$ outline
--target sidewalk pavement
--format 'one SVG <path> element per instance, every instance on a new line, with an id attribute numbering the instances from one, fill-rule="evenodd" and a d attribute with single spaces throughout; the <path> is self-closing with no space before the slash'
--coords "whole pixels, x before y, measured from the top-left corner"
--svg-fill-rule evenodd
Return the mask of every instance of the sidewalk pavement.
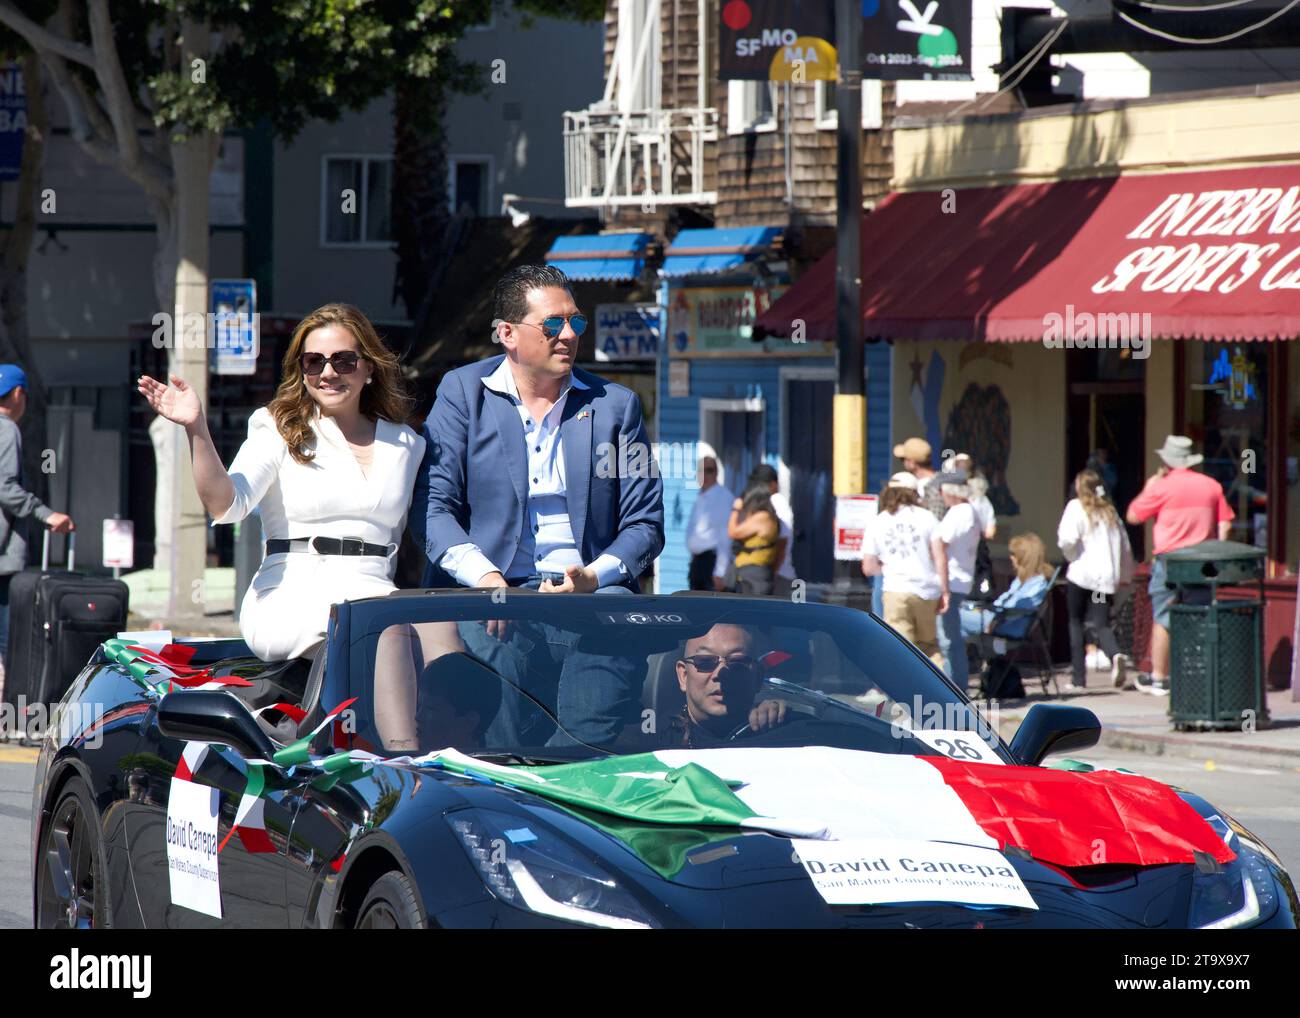
<path id="1" fill-rule="evenodd" d="M 1285 769 L 1300 773 L 1300 703 L 1292 702 L 1290 690 L 1274 690 L 1267 694 L 1270 722 L 1251 729 L 1175 731 L 1168 715 L 1170 699 L 1112 687 L 1108 672 L 1090 673 L 1087 690 L 1079 692 L 1063 692 L 1059 698 L 1044 695 L 1036 676 L 1025 677 L 1027 698 L 1001 702 L 996 718 L 1000 735 L 1009 742 L 1030 707 L 1039 702 L 1067 704 L 1091 709 L 1102 724 L 1100 747 L 1205 761 L 1207 769 L 1213 769 L 1217 761 Z M 1057 671 L 1058 682 L 1063 687 L 1069 676 Z M 1086 758 L 1086 750 L 1075 754 Z"/>

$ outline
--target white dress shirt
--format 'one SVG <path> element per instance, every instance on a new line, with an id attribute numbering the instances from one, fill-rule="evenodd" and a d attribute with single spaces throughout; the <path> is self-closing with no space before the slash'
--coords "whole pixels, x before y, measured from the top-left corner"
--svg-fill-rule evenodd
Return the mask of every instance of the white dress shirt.
<path id="1" fill-rule="evenodd" d="M 723 484 L 715 483 L 706 488 L 700 490 L 692 507 L 687 533 L 687 548 L 691 555 L 697 555 L 712 551 L 716 552 L 714 576 L 723 577 L 731 557 L 731 542 L 727 532 L 731 509 L 735 497 Z"/>
<path id="2" fill-rule="evenodd" d="M 253 653 L 264 660 L 281 660 L 299 656 L 324 639 L 331 604 L 392 593 L 398 543 L 405 527 L 414 480 L 425 450 L 425 440 L 407 426 L 377 419 L 369 474 L 363 472 L 334 418 L 316 413 L 311 422 L 313 434 L 305 446 L 316 454 L 307 465 L 293 459 L 269 411 L 263 406 L 250 415 L 247 435 L 228 471 L 235 489 L 232 504 L 211 525 L 234 523 L 259 510 L 264 540 L 316 537 L 353 537 L 388 547 L 388 556 L 323 555 L 312 552 L 282 552 L 265 556 L 241 603 L 240 632 Z"/>
<path id="3" fill-rule="evenodd" d="M 517 553 L 504 572 L 507 579 L 521 579 L 536 573 L 563 573 L 567 566 L 585 564 L 575 541 L 568 512 L 566 479 L 560 425 L 570 390 L 590 388 L 573 374 L 552 407 L 540 421 L 536 421 L 520 397 L 508 357 L 482 381 L 484 386 L 509 398 L 519 414 L 525 435 L 528 477 L 527 482 L 526 526 Z M 477 586 L 483 576 L 499 570 L 474 543 L 463 543 L 447 549 L 438 564 L 463 586 Z M 600 587 L 622 583 L 627 577 L 627 569 L 615 555 L 601 554 L 591 564 Z"/>

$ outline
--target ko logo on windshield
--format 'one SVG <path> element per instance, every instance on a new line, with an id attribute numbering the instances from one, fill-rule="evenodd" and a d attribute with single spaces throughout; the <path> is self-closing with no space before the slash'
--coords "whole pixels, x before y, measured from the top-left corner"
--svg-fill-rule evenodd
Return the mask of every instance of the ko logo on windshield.
<path id="1" fill-rule="evenodd" d="M 601 615 L 601 620 L 608 624 L 657 625 L 680 625 L 689 624 L 689 620 L 684 615 L 677 613 L 664 613 L 631 612 L 627 613 L 605 613 Z"/>

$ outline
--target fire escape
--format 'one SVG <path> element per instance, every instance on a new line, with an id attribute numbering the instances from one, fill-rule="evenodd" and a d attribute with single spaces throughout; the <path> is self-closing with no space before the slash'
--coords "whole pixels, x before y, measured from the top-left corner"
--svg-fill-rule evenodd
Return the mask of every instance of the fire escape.
<path id="1" fill-rule="evenodd" d="M 641 206 L 647 211 L 664 204 L 716 204 L 717 192 L 704 190 L 705 145 L 718 139 L 718 109 L 705 106 L 707 73 L 704 18 L 709 4 L 699 3 L 700 67 L 697 106 L 664 108 L 655 89 L 646 88 L 648 61 L 660 61 L 660 53 L 651 53 L 652 43 L 659 38 L 661 0 L 645 0 L 644 19 L 635 33 L 620 29 L 603 98 L 580 111 L 564 112 L 566 206 L 575 207 Z"/>

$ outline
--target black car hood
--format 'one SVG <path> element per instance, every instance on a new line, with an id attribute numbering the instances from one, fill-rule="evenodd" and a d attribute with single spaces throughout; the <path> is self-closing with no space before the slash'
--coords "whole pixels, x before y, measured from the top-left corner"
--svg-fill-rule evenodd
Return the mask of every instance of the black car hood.
<path id="1" fill-rule="evenodd" d="M 627 821 L 609 815 L 562 805 L 526 792 L 500 786 L 491 789 L 458 784 L 467 805 L 501 808 L 507 800 L 524 815 L 532 816 L 583 847 L 618 879 L 636 882 L 656 897 L 656 885 L 719 895 L 727 926 L 826 925 L 901 928 L 1045 927 L 1174 928 L 1184 926 L 1194 867 L 1187 865 L 1090 867 L 1069 871 L 1030 859 L 1008 858 L 1038 906 L 1037 910 L 952 904 L 904 904 L 896 906 L 826 906 L 795 856 L 791 839 L 759 831 L 738 832 L 735 828 L 688 827 Z M 772 914 L 773 902 L 781 902 L 779 919 Z"/>

